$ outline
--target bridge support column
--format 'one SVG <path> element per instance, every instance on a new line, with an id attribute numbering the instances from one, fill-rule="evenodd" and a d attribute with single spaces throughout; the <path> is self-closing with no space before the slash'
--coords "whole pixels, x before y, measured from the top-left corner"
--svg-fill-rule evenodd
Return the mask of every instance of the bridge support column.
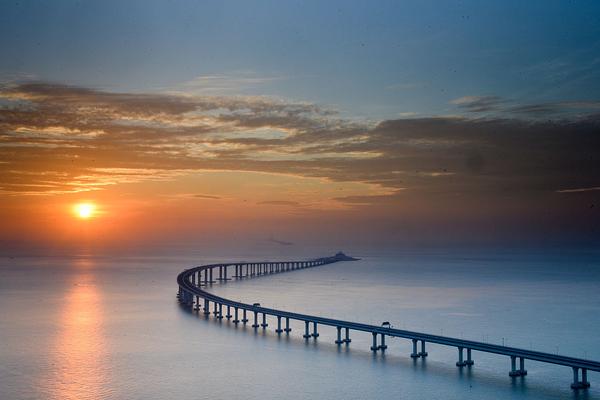
<path id="1" fill-rule="evenodd" d="M 223 278 L 225 282 L 229 280 L 227 276 L 228 265 L 227 267 L 227 265 L 223 267 L 224 272 L 224 276 Z"/>
<path id="2" fill-rule="evenodd" d="M 209 315 L 210 313 L 210 304 L 209 300 L 205 299 L 204 300 L 204 313 L 205 315 Z"/>
<path id="3" fill-rule="evenodd" d="M 410 355 L 411 358 L 415 359 L 420 357 L 420 355 L 417 350 L 417 344 L 418 340 L 416 339 L 412 339 L 412 352 Z M 462 351 L 461 353 L 461 359 L 462 357 Z"/>
<path id="4" fill-rule="evenodd" d="M 213 278 L 213 268 L 209 268 L 209 283 L 214 283 Z"/>
<path id="5" fill-rule="evenodd" d="M 284 331 L 281 328 L 281 316 L 277 316 L 277 329 L 275 331 L 276 333 L 280 334 Z"/>
<path id="6" fill-rule="evenodd" d="M 199 296 L 196 295 L 196 306 L 194 308 L 195 311 L 199 311 L 201 307 L 200 308 L 200 303 Z"/>
<path id="7" fill-rule="evenodd" d="M 315 340 L 318 336 L 319 338 L 319 334 L 317 330 L 317 322 L 313 322 L 313 331 L 312 335 Z"/>
<path id="8" fill-rule="evenodd" d="M 213 302 L 213 315 L 215 315 L 215 317 L 218 313 L 217 308 L 218 308 L 218 304 L 215 302 Z"/>
<path id="9" fill-rule="evenodd" d="M 289 334 L 290 331 L 291 333 L 291 328 L 289 326 L 289 319 L 290 318 L 286 317 L 286 320 L 284 332 L 285 332 Z"/>
<path id="10" fill-rule="evenodd" d="M 241 320 L 243 324 L 246 324 L 248 321 L 247 314 L 247 310 L 245 309 L 243 309 L 243 316 L 242 320 Z"/>
<path id="11" fill-rule="evenodd" d="M 341 339 L 341 329 L 342 329 L 339 325 L 337 328 L 336 326 L 337 332 L 337 339 L 335 341 L 336 344 L 340 345 L 345 342 Z"/>
<path id="12" fill-rule="evenodd" d="M 472 349 L 468 348 L 467 349 L 467 360 L 465 361 L 465 365 L 470 366 L 471 366 L 475 363 L 474 362 L 472 359 L 472 354 L 471 356 Z"/>
<path id="13" fill-rule="evenodd" d="M 224 317 L 223 316 L 222 310 L 223 304 L 221 303 L 219 303 L 218 311 L 218 315 L 215 317 L 220 320 Z"/>
<path id="14" fill-rule="evenodd" d="M 381 345 L 379 345 L 379 349 L 383 351 L 385 351 L 386 350 L 388 346 L 385 343 L 385 335 L 383 334 L 381 334 Z"/>
<path id="15" fill-rule="evenodd" d="M 267 327 L 268 325 L 266 321 L 266 314 L 264 313 L 262 313 L 262 321 L 261 326 L 263 329 Z"/>
<path id="16" fill-rule="evenodd" d="M 520 372 L 516 369 L 516 356 L 511 355 L 510 357 L 511 359 L 511 371 L 509 372 L 509 376 L 512 377 L 516 377 L 520 376 Z"/>
<path id="17" fill-rule="evenodd" d="M 303 338 L 307 339 L 311 337 L 311 334 L 309 332 L 309 321 L 305 321 L 305 332 L 303 336 Z"/>
<path id="18" fill-rule="evenodd" d="M 258 322 L 258 315 L 257 311 L 254 311 L 254 322 L 252 326 L 252 327 L 256 329 L 257 328 L 259 327 Z"/>
<path id="19" fill-rule="evenodd" d="M 428 356 L 425 345 L 425 341 L 423 340 L 421 340 L 421 350 L 418 355 L 424 358 Z"/>
<path id="20" fill-rule="evenodd" d="M 458 347 L 459 360 L 456 362 L 456 366 L 461 367 L 461 368 L 467 365 L 463 358 L 463 347 Z"/>
<path id="21" fill-rule="evenodd" d="M 234 324 L 238 324 L 240 322 L 238 318 L 238 307 L 235 307 L 234 310 L 234 320 L 232 321 Z"/>
<path id="22" fill-rule="evenodd" d="M 372 332 L 372 346 L 369 348 L 374 352 L 376 352 L 379 348 L 377 344 L 377 335 L 379 335 L 375 332 Z"/>
<path id="23" fill-rule="evenodd" d="M 573 367 L 573 383 L 571 384 L 571 388 L 574 389 L 586 389 L 590 387 L 590 383 L 587 380 L 587 369 L 583 368 L 582 369 L 582 378 L 580 382 L 579 377 L 579 368 L 577 367 Z"/>
<path id="24" fill-rule="evenodd" d="M 352 341 L 351 340 L 349 337 L 349 328 L 346 327 L 345 330 L 345 337 L 344 341 L 347 345 L 348 344 Z"/>
<path id="25" fill-rule="evenodd" d="M 227 307 L 227 312 L 226 317 L 228 320 L 231 319 L 232 316 L 230 310 L 231 307 L 228 304 Z"/>
<path id="26" fill-rule="evenodd" d="M 527 375 L 527 371 L 525 368 L 524 361 L 526 360 L 522 357 L 520 357 L 519 360 L 520 367 L 518 373 L 519 371 L 520 376 L 524 376 Z"/>

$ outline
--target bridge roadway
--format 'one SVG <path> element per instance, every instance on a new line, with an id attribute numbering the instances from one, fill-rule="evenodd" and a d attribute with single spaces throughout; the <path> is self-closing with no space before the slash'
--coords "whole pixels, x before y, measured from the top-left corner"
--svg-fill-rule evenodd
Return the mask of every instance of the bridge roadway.
<path id="1" fill-rule="evenodd" d="M 521 377 L 527 374 L 524 365 L 525 359 L 571 367 L 573 372 L 572 389 L 587 389 L 590 385 L 586 375 L 588 370 L 600 372 L 600 362 L 554 354 L 506 346 L 392 328 L 391 326 L 379 326 L 291 312 L 260 306 L 259 303 L 249 304 L 235 301 L 215 295 L 201 288 L 216 282 L 213 278 L 213 270 L 218 269 L 220 275 L 216 279 L 222 283 L 232 279 L 227 277 L 227 271 L 229 267 L 235 268 L 235 279 L 248 278 L 314 267 L 352 259 L 339 252 L 336 256 L 304 261 L 264 262 L 248 262 L 204 265 L 185 270 L 178 275 L 177 280 L 179 291 L 177 295 L 181 304 L 194 308 L 197 312 L 201 309 L 200 298 L 203 302 L 204 315 L 210 314 L 210 303 L 213 302 L 213 313 L 218 319 L 223 319 L 223 306 L 227 307 L 227 319 L 231 319 L 231 308 L 235 311 L 233 323 L 248 323 L 247 312 L 254 313 L 254 322 L 252 327 L 256 329 L 260 326 L 264 329 L 268 326 L 266 316 L 277 317 L 277 333 L 290 332 L 289 320 L 301 321 L 305 323 L 304 339 L 319 337 L 317 325 L 331 326 L 337 328 L 337 345 L 351 343 L 349 331 L 371 332 L 373 339 L 372 352 L 385 351 L 386 347 L 385 336 L 411 339 L 413 346 L 412 358 L 427 357 L 425 343 L 432 343 L 454 347 L 458 349 L 457 367 L 473 366 L 474 362 L 472 358 L 472 350 L 509 356 L 512 365 L 508 376 Z M 281 328 L 281 319 L 285 319 L 285 329 Z M 239 320 L 239 310 L 243 312 L 243 319 Z M 258 315 L 262 315 L 262 324 L 258 323 Z M 341 334 L 341 329 L 345 329 L 345 339 Z M 420 351 L 416 348 L 420 341 Z M 312 333 L 309 331 L 312 323 Z M 466 349 L 466 359 L 463 355 Z M 518 368 L 516 362 L 519 358 Z"/>

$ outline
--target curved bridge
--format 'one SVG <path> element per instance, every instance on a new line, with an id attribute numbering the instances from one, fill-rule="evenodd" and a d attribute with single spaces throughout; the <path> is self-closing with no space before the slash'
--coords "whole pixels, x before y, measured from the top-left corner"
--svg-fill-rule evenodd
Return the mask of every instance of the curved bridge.
<path id="1" fill-rule="evenodd" d="M 351 342 L 350 331 L 371 332 L 373 341 L 370 349 L 374 352 L 386 350 L 385 340 L 387 336 L 412 340 L 413 350 L 410 356 L 415 359 L 427 357 L 426 342 L 455 347 L 458 349 L 457 367 L 473 366 L 472 351 L 476 351 L 499 354 L 510 357 L 511 366 L 509 377 L 521 377 L 527 374 L 524 365 L 526 359 L 572 367 L 573 377 L 572 389 L 586 389 L 590 386 L 587 376 L 587 370 L 600 371 L 600 362 L 529 350 L 418 332 L 396 329 L 388 325 L 378 326 L 291 312 L 263 307 L 259 303 L 249 304 L 231 300 L 206 292 L 203 288 L 217 282 L 224 282 L 232 279 L 227 277 L 229 268 L 235 271 L 233 279 L 242 279 L 320 266 L 342 261 L 350 261 L 357 260 L 341 253 L 334 256 L 304 261 L 226 263 L 200 266 L 185 270 L 177 276 L 179 291 L 177 295 L 180 303 L 197 311 L 203 310 L 204 314 L 209 315 L 212 302 L 213 314 L 218 319 L 223 319 L 223 308 L 226 307 L 226 318 L 231 319 L 234 324 L 250 322 L 248 318 L 249 312 L 253 318 L 252 328 L 267 327 L 267 317 L 277 317 L 277 334 L 290 333 L 290 320 L 303 321 L 305 326 L 304 339 L 319 337 L 318 325 L 336 327 L 337 335 L 336 345 L 347 345 Z M 286 325 L 282 330 L 282 319 Z"/>

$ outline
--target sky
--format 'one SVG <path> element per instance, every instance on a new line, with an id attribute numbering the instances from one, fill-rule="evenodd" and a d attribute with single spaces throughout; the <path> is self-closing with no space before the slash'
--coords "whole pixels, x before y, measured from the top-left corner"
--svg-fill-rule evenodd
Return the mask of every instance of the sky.
<path id="1" fill-rule="evenodd" d="M 13 1 L 0 3 L 0 236 L 0 253 L 144 251 L 154 249 L 279 246 L 379 249 L 409 246 L 592 246 L 600 244 L 600 5 L 596 1 L 308 1 L 296 2 L 102 1 Z M 76 206 L 83 203 L 95 206 L 90 219 L 77 216 Z"/>

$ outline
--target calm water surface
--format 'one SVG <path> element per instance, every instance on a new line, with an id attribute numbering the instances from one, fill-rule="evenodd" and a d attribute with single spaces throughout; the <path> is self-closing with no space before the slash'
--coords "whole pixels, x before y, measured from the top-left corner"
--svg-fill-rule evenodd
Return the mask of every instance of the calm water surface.
<path id="1" fill-rule="evenodd" d="M 246 399 L 305 398 L 496 399 L 600 399 L 600 373 L 589 373 L 592 386 L 588 393 L 570 391 L 571 372 L 570 368 L 525 361 L 529 374 L 523 379 L 509 379 L 509 358 L 474 352 L 475 365 L 471 370 L 455 368 L 456 349 L 429 344 L 427 361 L 410 359 L 411 342 L 399 339 L 388 340 L 388 352 L 373 356 L 369 350 L 371 334 L 353 333 L 351 346 L 338 348 L 333 342 L 336 329 L 323 327 L 318 340 L 305 342 L 301 337 L 302 326 L 294 323 L 291 335 L 279 337 L 273 332 L 275 320 L 266 331 L 234 326 L 225 320 L 221 323 L 181 308 L 177 303 L 175 277 L 185 267 L 218 261 L 307 258 L 297 255 L 248 254 L 226 258 L 204 256 L 140 258 L 5 258 L 0 261 L 0 399 L 89 399 L 242 398 Z M 323 267 L 215 286 L 213 290 L 226 297 L 295 311 L 376 324 L 388 319 L 394 327 L 410 329 L 600 360 L 600 255 L 587 253 L 487 253 L 475 254 L 406 252 L 392 256 L 363 255 L 363 261 L 339 263 Z"/>

